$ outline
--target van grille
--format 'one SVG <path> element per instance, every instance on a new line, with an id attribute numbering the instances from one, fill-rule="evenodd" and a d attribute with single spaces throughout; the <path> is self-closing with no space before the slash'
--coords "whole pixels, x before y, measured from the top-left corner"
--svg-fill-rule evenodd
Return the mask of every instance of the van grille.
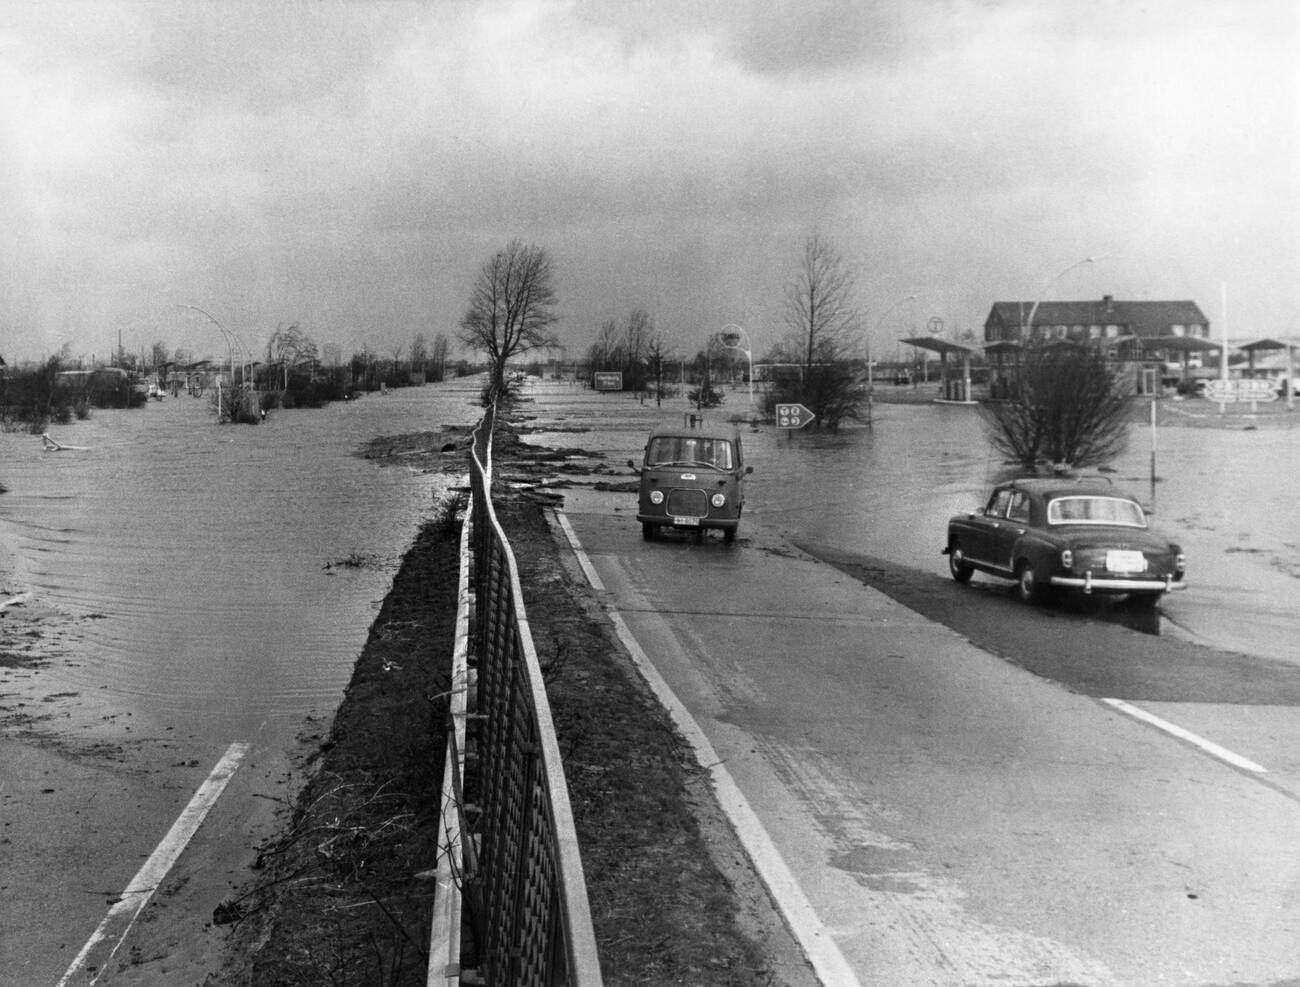
<path id="1" fill-rule="evenodd" d="M 675 489 L 669 492 L 666 505 L 666 512 L 670 515 L 680 517 L 697 517 L 702 518 L 707 516 L 708 511 L 706 494 L 703 490 L 695 489 Z"/>

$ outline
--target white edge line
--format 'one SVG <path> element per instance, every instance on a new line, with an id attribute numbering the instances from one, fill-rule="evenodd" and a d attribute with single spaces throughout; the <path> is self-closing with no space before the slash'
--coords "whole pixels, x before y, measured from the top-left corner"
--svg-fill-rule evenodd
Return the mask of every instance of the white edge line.
<path id="1" fill-rule="evenodd" d="M 240 761 L 250 748 L 247 743 L 237 742 L 231 744 L 150 856 L 132 879 L 118 901 L 114 903 L 58 983 L 58 987 L 65 987 L 83 966 L 94 949 L 108 934 L 110 927 L 125 920 L 117 940 L 89 983 L 95 983 L 128 933 L 134 922 L 185 848 L 233 776 Z"/>
<path id="2" fill-rule="evenodd" d="M 1102 698 L 1100 701 L 1123 713 L 1193 745 L 1208 754 L 1230 765 L 1255 773 L 1268 773 L 1266 768 L 1217 744 L 1131 704 L 1117 698 Z"/>
<path id="3" fill-rule="evenodd" d="M 607 612 L 620 640 L 628 650 L 638 669 L 693 749 L 698 761 L 710 774 L 719 803 L 727 815 L 741 842 L 822 984 L 828 987 L 860 987 L 860 982 L 829 931 L 819 917 L 752 808 L 698 724 L 654 666 L 618 612 L 610 608 Z M 604 586 L 563 513 L 556 511 L 555 515 L 566 535 L 582 569 L 595 590 L 604 591 Z"/>
<path id="4" fill-rule="evenodd" d="M 592 588 L 599 592 L 605 592 L 605 586 L 600 578 L 582 547 L 565 514 L 558 510 L 553 513 L 566 536 L 581 568 Z"/>

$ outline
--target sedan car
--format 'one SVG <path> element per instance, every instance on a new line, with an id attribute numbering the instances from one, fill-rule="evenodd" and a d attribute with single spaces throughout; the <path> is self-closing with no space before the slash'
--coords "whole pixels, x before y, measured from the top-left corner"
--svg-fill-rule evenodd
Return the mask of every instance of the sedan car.
<path id="1" fill-rule="evenodd" d="M 1180 546 L 1151 530 L 1140 502 L 1103 481 L 1035 478 L 1014 480 L 995 486 L 984 507 L 949 519 L 945 548 L 953 578 L 963 584 L 977 571 L 1015 581 L 1019 597 L 1027 603 L 1040 598 L 1050 587 L 1090 594 L 1128 594 L 1138 606 L 1153 606 L 1164 593 L 1184 588 L 1185 557 Z"/>
<path id="2" fill-rule="evenodd" d="M 722 530 L 725 543 L 734 541 L 744 504 L 743 479 L 753 468 L 744 466 L 740 436 L 736 428 L 710 429 L 699 427 L 668 428 L 655 429 L 647 440 L 640 469 L 638 517 L 646 541 L 654 538 L 659 527 L 670 527 L 692 530 L 701 536 L 707 528 Z M 639 468 L 633 460 L 628 460 L 628 467 Z"/>

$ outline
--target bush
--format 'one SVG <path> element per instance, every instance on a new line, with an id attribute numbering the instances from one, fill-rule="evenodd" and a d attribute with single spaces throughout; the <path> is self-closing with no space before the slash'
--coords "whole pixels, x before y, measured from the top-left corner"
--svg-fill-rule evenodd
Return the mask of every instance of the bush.
<path id="1" fill-rule="evenodd" d="M 1098 351 L 1073 345 L 1037 345 L 1024 351 L 1017 379 L 1017 397 L 980 406 L 988 439 L 995 448 L 1021 466 L 1032 469 L 1044 464 L 1076 468 L 1105 464 L 1127 446 L 1132 389 L 1114 371 Z"/>

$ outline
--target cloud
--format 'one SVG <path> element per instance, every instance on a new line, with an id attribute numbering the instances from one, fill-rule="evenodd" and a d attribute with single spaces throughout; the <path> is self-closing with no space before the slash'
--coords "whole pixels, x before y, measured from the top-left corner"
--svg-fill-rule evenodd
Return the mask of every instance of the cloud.
<path id="1" fill-rule="evenodd" d="M 485 3 L 51 3 L 0 7 L 0 223 L 15 234 L 0 243 L 10 277 L 0 294 L 0 321 L 48 352 L 68 336 L 166 329 L 180 300 L 205 306 L 261 335 L 288 320 L 341 345 L 454 327 L 478 264 L 514 236 L 555 253 L 565 332 L 578 347 L 601 322 L 643 304 L 688 341 L 713 322 L 744 321 L 777 332 L 783 281 L 791 276 L 802 238 L 818 229 L 860 266 L 865 306 L 871 311 L 915 290 L 949 325 L 978 325 L 992 300 L 1034 291 L 1049 272 L 1090 253 L 1124 253 L 1125 263 L 1079 274 L 1078 290 L 1199 298 L 1231 279 L 1273 298 L 1242 301 L 1242 312 L 1297 308 L 1293 278 L 1297 142 L 1296 12 L 1286 3 L 1041 4 L 1023 0 L 879 4 L 533 0 Z"/>

